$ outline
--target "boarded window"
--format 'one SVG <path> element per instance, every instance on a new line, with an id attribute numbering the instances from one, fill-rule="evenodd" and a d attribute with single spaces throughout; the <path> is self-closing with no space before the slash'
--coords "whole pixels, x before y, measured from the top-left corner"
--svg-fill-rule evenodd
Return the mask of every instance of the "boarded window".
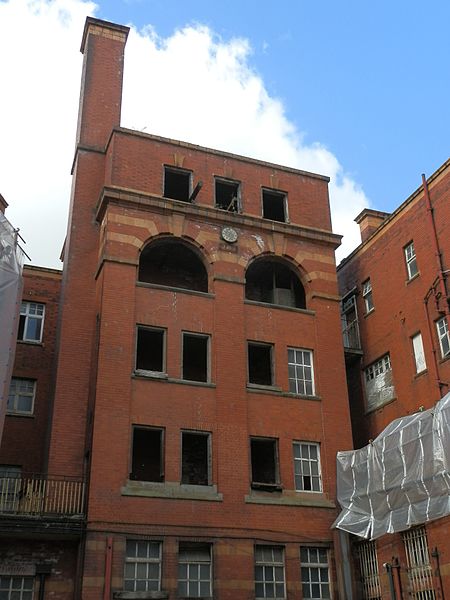
<path id="1" fill-rule="evenodd" d="M 281 222 L 287 222 L 286 213 L 286 194 L 282 192 L 272 190 L 268 190 L 262 189 L 263 214 L 263 218 Z"/>
<path id="2" fill-rule="evenodd" d="M 209 485 L 209 447 L 210 437 L 209 433 L 189 432 L 182 432 L 182 483 L 196 485 Z"/>
<path id="3" fill-rule="evenodd" d="M 422 338 L 421 333 L 419 333 L 412 337 L 413 349 L 415 361 L 416 369 L 416 374 L 426 370 L 426 363 L 424 350 Z"/>
<path id="4" fill-rule="evenodd" d="M 365 369 L 365 383 L 367 402 L 367 408 L 370 410 L 382 405 L 395 398 L 395 391 L 389 354 L 387 354 Z"/>
<path id="5" fill-rule="evenodd" d="M 164 345 L 165 331 L 162 329 L 138 327 L 137 334 L 136 369 L 152 372 L 165 372 L 164 355 Z"/>
<path id="6" fill-rule="evenodd" d="M 251 438 L 250 442 L 251 448 L 252 485 L 255 488 L 266 488 L 271 489 L 279 487 L 278 460 L 277 445 L 277 440 L 268 438 Z"/>
<path id="7" fill-rule="evenodd" d="M 272 346 L 268 344 L 263 344 L 248 342 L 248 379 L 250 384 L 265 385 L 272 386 Z"/>
<path id="8" fill-rule="evenodd" d="M 169 167 L 165 167 L 164 172 L 164 197 L 178 200 L 188 202 L 190 197 L 191 177 L 191 173 L 188 171 Z"/>
<path id="9" fill-rule="evenodd" d="M 164 481 L 163 462 L 163 429 L 149 428 L 133 427 L 133 434 L 132 457 L 132 471 L 130 475 L 130 479 L 141 481 L 145 481 L 160 482 Z"/>
<path id="10" fill-rule="evenodd" d="M 183 352 L 182 379 L 191 381 L 208 382 L 208 356 L 209 336 L 195 334 L 183 333 Z"/>

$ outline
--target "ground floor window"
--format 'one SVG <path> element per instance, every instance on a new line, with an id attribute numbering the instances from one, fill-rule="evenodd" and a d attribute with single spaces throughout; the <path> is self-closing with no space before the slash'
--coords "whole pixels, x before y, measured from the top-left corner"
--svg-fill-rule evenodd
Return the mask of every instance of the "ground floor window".
<path id="1" fill-rule="evenodd" d="M 161 571 L 161 543 L 157 542 L 142 540 L 127 540 L 126 545 L 126 552 L 124 578 L 124 590 L 133 592 L 160 591 Z"/>
<path id="2" fill-rule="evenodd" d="M 359 564 L 361 591 L 362 600 L 381 600 L 381 589 L 376 548 L 376 543 L 373 541 L 365 541 L 359 543 L 357 546 L 357 557 Z"/>
<path id="3" fill-rule="evenodd" d="M 33 593 L 34 579 L 33 577 L 10 576 L 0 576 L 0 596 L 1 600 L 32 600 Z"/>
<path id="4" fill-rule="evenodd" d="M 255 547 L 255 595 L 257 599 L 276 598 L 286 598 L 285 581 L 284 548 L 280 546 L 259 545 Z"/>
<path id="5" fill-rule="evenodd" d="M 426 531 L 425 527 L 415 527 L 403 533 L 403 537 L 405 548 L 407 563 L 407 571 L 411 598 L 418 600 L 436 600 L 434 589 L 432 571 L 429 554 Z"/>
<path id="6" fill-rule="evenodd" d="M 328 553 L 327 548 L 321 547 L 301 547 L 300 551 L 301 565 L 301 575 L 303 595 L 303 600 L 331 599 L 330 590 L 330 585 L 328 559 Z"/>
<path id="7" fill-rule="evenodd" d="M 178 587 L 178 595 L 182 597 L 197 598 L 212 597 L 211 572 L 211 547 L 209 544 L 193 543 L 180 543 L 179 548 Z"/>

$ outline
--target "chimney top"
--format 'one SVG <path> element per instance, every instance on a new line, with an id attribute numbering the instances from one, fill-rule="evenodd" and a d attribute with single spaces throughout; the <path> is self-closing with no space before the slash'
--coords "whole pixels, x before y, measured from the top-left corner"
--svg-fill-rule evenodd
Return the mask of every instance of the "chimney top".
<path id="1" fill-rule="evenodd" d="M 359 225 L 360 229 L 361 241 L 363 242 L 367 239 L 377 230 L 387 217 L 389 217 L 391 213 L 384 212 L 366 208 L 362 210 L 354 220 Z"/>
<path id="2" fill-rule="evenodd" d="M 91 17 L 87 17 L 85 23 L 82 40 L 80 51 L 84 54 L 86 41 L 89 33 L 106 37 L 114 38 L 124 42 L 126 41 L 130 28 L 126 26 Z"/>

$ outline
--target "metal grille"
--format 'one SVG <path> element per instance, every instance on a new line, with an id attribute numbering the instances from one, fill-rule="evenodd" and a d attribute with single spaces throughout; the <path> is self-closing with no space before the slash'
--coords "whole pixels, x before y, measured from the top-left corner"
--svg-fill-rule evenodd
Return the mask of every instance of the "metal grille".
<path id="1" fill-rule="evenodd" d="M 358 555 L 360 572 L 361 592 L 363 596 L 363 600 L 381 600 L 381 589 L 379 576 L 377 555 L 375 542 L 370 541 L 358 543 Z"/>
<path id="2" fill-rule="evenodd" d="M 403 533 L 403 537 L 406 555 L 409 586 L 410 597 L 419 600 L 435 600 L 435 596 L 432 573 L 427 542 L 426 531 L 424 527 L 420 527 L 409 530 Z"/>

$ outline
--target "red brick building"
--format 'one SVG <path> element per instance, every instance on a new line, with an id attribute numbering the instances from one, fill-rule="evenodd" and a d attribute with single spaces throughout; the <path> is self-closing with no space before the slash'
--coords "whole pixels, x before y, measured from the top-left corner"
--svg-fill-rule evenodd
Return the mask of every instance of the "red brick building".
<path id="1" fill-rule="evenodd" d="M 450 379 L 449 294 L 450 243 L 448 233 L 450 221 L 450 161 L 447 161 L 391 215 L 367 209 L 356 218 L 361 227 L 362 244 L 338 266 L 338 279 L 342 296 L 344 340 L 353 433 L 355 448 L 363 447 L 395 419 L 431 407 L 448 392 Z M 359 544 L 364 588 L 360 592 L 362 598 L 391 598 L 388 575 L 382 567 L 383 563 L 398 563 L 399 568 L 392 570 L 398 598 L 444 598 L 450 594 L 450 546 L 447 534 L 450 522 L 446 517 L 401 534 L 386 535 L 376 541 Z M 367 583 L 370 578 L 375 579 L 381 575 L 381 588 Z"/>
<path id="2" fill-rule="evenodd" d="M 53 598 L 159 598 L 212 597 L 222 600 L 259 598 L 345 598 L 345 574 L 337 534 L 329 528 L 337 515 L 335 492 L 335 452 L 351 443 L 334 252 L 341 238 L 331 231 L 327 177 L 121 128 L 120 115 L 124 50 L 128 28 L 88 17 L 82 41 L 84 63 L 69 223 L 64 255 L 54 399 L 48 449 L 38 433 L 40 459 L 28 467 L 33 470 L 46 463 L 46 480 L 63 476 L 73 484 L 57 516 L 84 524 L 80 544 L 73 530 L 67 533 L 66 566 L 54 556 L 42 561 L 50 567 L 45 590 Z M 48 277 L 50 298 L 34 297 L 50 313 L 59 283 L 54 272 L 32 271 L 36 277 Z M 16 374 L 29 378 L 37 376 L 21 364 L 19 351 Z M 43 336 L 55 324 L 48 318 Z M 17 465 L 16 455 L 9 457 L 4 460 Z M 21 598 L 31 597 L 26 587 Z"/>

